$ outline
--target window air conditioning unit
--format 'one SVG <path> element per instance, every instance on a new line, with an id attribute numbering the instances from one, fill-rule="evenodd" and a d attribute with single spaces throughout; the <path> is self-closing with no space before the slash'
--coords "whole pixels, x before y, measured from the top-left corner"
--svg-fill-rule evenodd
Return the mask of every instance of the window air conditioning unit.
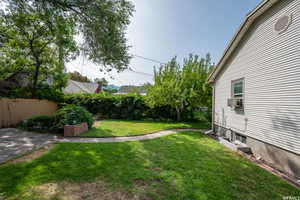
<path id="1" fill-rule="evenodd" d="M 228 99 L 227 104 L 228 106 L 233 108 L 236 109 L 242 109 L 243 107 L 243 99 L 239 98 L 230 98 L 232 99 Z"/>
<path id="2" fill-rule="evenodd" d="M 233 103 L 233 99 L 231 98 L 232 99 L 227 99 L 227 105 L 228 107 L 232 107 Z"/>

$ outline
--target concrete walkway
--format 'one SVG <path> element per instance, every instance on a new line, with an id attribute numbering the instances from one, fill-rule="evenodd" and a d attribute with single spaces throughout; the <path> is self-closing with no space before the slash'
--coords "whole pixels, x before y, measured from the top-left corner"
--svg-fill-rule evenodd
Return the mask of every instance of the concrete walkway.
<path id="1" fill-rule="evenodd" d="M 61 138 L 54 135 L 48 134 L 42 134 L 34 133 L 23 131 L 13 128 L 8 128 L 4 129 L 0 129 L 0 164 L 12 159 L 16 158 L 38 149 L 52 143 L 104 143 L 121 142 L 132 141 L 147 140 L 169 135 L 172 134 L 179 133 L 177 132 L 192 131 L 203 132 L 202 130 L 196 129 L 176 129 L 161 131 L 150 134 L 137 136 L 121 137 L 99 138 L 83 138 L 75 137 Z"/>
<path id="2" fill-rule="evenodd" d="M 165 136 L 172 134 L 175 134 L 179 132 L 192 131 L 203 132 L 203 130 L 197 129 L 173 129 L 171 130 L 159 131 L 151 134 L 135 136 L 122 137 L 118 137 L 100 138 L 80 138 L 76 137 L 72 138 L 73 137 L 68 138 L 58 139 L 57 142 L 61 142 L 78 143 L 109 143 L 118 142 L 137 141 L 148 140 L 160 137 Z"/>

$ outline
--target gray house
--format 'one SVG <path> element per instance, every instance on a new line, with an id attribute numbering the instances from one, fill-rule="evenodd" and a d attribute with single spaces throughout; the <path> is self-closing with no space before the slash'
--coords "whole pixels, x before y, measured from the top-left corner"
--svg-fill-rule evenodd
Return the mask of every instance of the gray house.
<path id="1" fill-rule="evenodd" d="M 98 83 L 91 83 L 79 82 L 71 80 L 69 80 L 67 85 L 66 88 L 63 89 L 63 92 L 66 94 L 91 94 L 100 93 L 102 90 L 102 85 Z"/>
<path id="2" fill-rule="evenodd" d="M 277 168 L 290 174 L 299 179 L 300 175 L 300 0 L 265 0 L 257 8 L 247 15 L 246 19 L 228 46 L 217 66 L 209 77 L 209 81 L 213 86 L 214 93 L 213 102 L 213 128 L 215 133 L 233 143 L 237 145 L 249 147 L 254 154 Z"/>

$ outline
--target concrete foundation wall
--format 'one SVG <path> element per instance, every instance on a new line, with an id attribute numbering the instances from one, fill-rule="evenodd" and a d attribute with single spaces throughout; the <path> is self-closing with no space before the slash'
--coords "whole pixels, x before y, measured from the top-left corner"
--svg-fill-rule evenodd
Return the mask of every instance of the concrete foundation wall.
<path id="1" fill-rule="evenodd" d="M 274 146 L 252 138 L 247 137 L 247 145 L 252 148 L 251 149 L 254 155 L 262 157 L 266 162 L 270 164 L 276 168 L 289 174 L 300 179 L 300 155 L 298 155 L 293 153 Z"/>
<path id="2" fill-rule="evenodd" d="M 250 137 L 247 137 L 246 141 L 247 147 L 248 145 L 251 149 L 252 153 L 257 157 L 261 157 L 263 160 L 277 169 L 282 171 L 296 178 L 296 179 L 300 179 L 300 155 L 291 152 L 275 146 L 262 141 L 260 141 Z M 235 139 L 234 138 L 234 134 L 237 133 L 229 129 L 216 125 L 214 127 L 214 131 L 219 137 L 223 137 L 228 139 L 229 140 Z"/>

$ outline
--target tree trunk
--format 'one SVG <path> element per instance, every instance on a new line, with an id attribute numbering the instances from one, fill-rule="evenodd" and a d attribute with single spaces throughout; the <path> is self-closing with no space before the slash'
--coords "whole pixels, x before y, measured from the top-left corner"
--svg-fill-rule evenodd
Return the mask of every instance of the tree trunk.
<path id="1" fill-rule="evenodd" d="M 59 63 L 60 67 L 64 68 L 65 71 L 63 56 L 63 48 L 60 43 L 59 48 Z"/>
<path id="2" fill-rule="evenodd" d="M 32 55 L 34 57 L 35 61 L 35 70 L 33 79 L 32 92 L 32 97 L 35 97 L 36 95 L 37 86 L 39 73 L 40 67 L 41 65 L 39 57 L 40 54 L 39 53 L 35 51 L 33 43 L 34 43 L 34 38 L 30 40 L 29 43 Z"/>
<path id="3" fill-rule="evenodd" d="M 181 113 L 179 108 L 177 107 L 176 106 L 177 119 L 177 121 L 181 121 Z"/>
<path id="4" fill-rule="evenodd" d="M 40 66 L 41 65 L 38 57 L 35 57 L 36 63 L 35 67 L 36 66 L 34 75 L 33 84 L 32 97 L 36 97 L 36 93 L 37 87 L 38 78 L 39 74 Z"/>

